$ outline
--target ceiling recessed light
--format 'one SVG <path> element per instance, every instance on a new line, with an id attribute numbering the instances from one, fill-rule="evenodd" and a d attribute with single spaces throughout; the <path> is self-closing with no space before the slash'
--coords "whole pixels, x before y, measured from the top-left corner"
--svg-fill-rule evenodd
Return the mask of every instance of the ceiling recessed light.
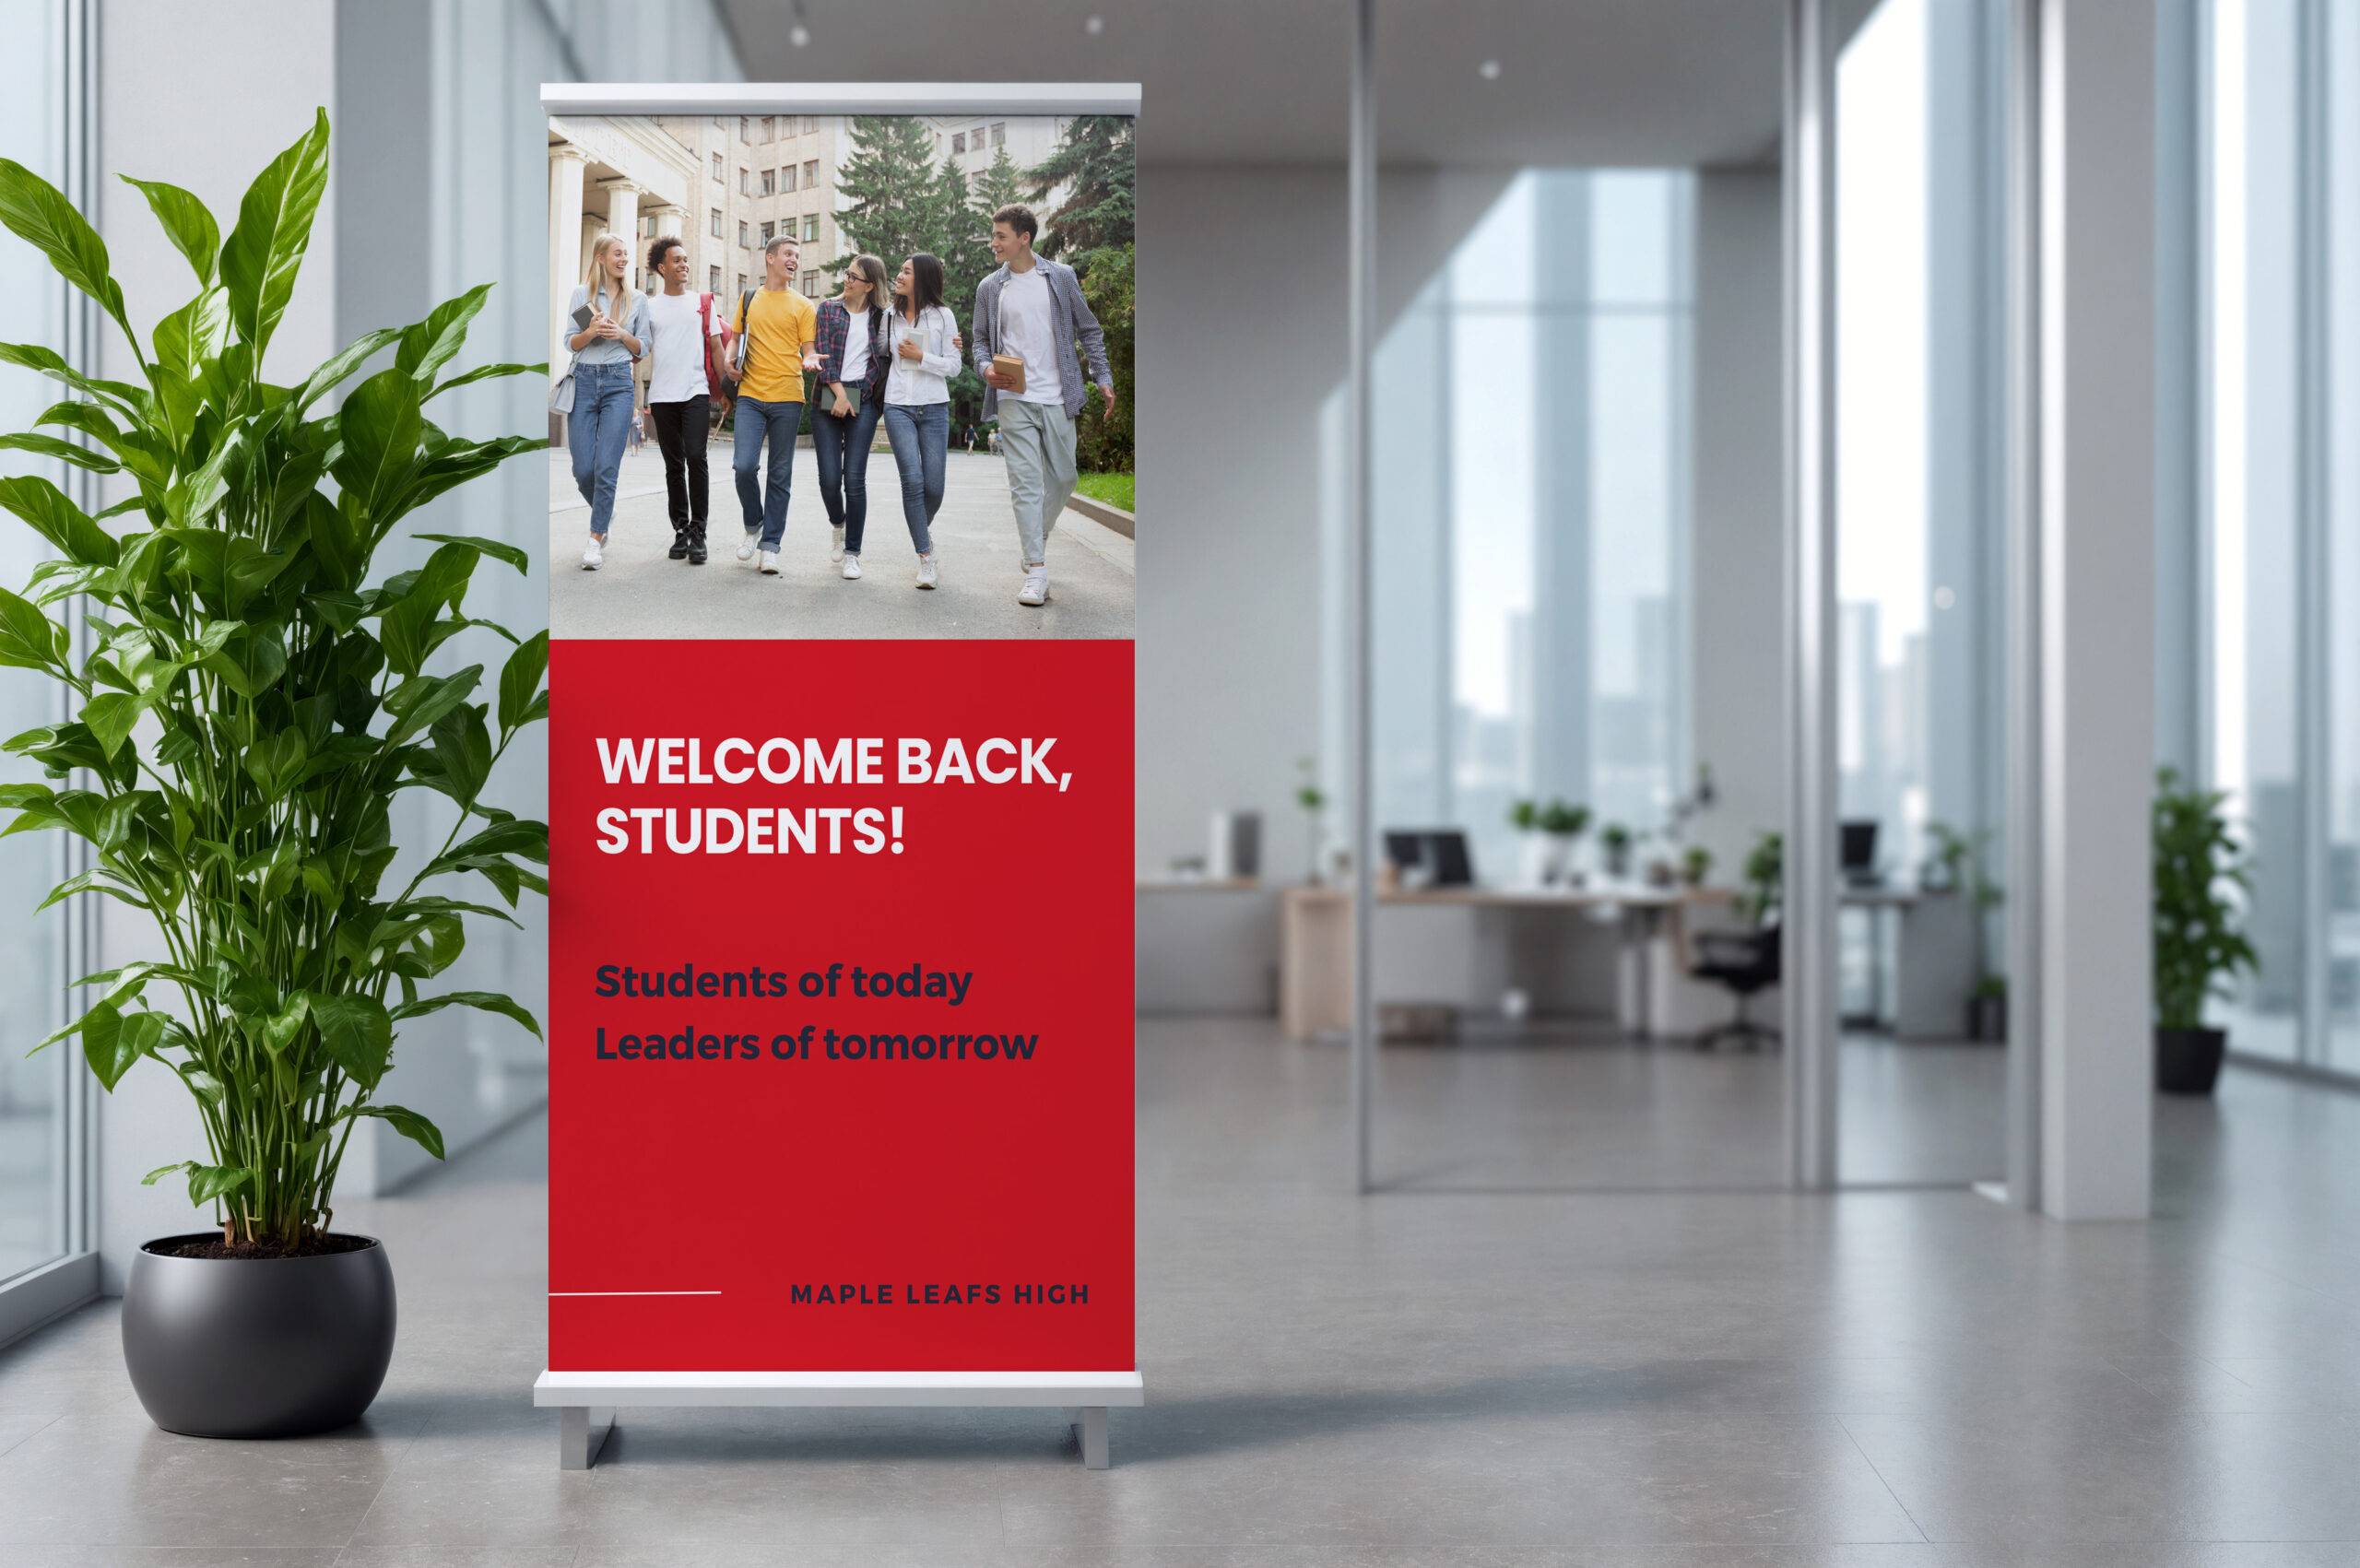
<path id="1" fill-rule="evenodd" d="M 800 48 L 808 46 L 810 41 L 810 32 L 807 26 L 798 21 L 790 29 L 789 37 L 792 47 Z"/>
<path id="2" fill-rule="evenodd" d="M 1084 29 L 1086 34 L 1095 37 L 1103 34 L 1105 24 L 1102 15 L 1093 14 L 1085 18 Z"/>
<path id="3" fill-rule="evenodd" d="M 1486 81 L 1495 81 L 1500 78 L 1502 72 L 1502 63 L 1496 59 L 1486 59 L 1478 65 L 1479 75 Z"/>

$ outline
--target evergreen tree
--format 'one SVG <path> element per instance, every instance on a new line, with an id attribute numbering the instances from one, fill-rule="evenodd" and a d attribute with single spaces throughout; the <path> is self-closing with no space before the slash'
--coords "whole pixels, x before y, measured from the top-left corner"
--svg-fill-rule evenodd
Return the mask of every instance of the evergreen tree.
<path id="1" fill-rule="evenodd" d="M 1024 201 L 1027 195 L 1023 175 L 1002 145 L 997 149 L 992 163 L 974 178 L 974 207 L 983 218 L 987 228 L 991 214 L 1005 206 Z"/>
<path id="2" fill-rule="evenodd" d="M 921 251 L 935 252 L 944 237 L 939 227 L 940 191 L 932 165 L 931 133 L 924 120 L 915 116 L 862 115 L 852 118 L 852 154 L 839 169 L 839 186 L 847 202 L 837 213 L 838 228 L 851 250 L 878 254 L 891 275 L 908 254 Z M 839 258 L 831 268 L 840 272 L 845 258 Z"/>
<path id="3" fill-rule="evenodd" d="M 1054 213 L 1044 215 L 1044 232 L 1037 248 L 1044 253 L 1061 256 L 1080 271 L 1087 271 L 1090 253 L 1101 248 L 1129 245 L 1135 242 L 1136 159 L 1132 120 L 1120 116 L 1083 116 L 1070 122 L 1049 159 L 1030 171 L 1032 202 L 1045 201 L 1054 187 L 1067 186 L 1067 197 Z"/>

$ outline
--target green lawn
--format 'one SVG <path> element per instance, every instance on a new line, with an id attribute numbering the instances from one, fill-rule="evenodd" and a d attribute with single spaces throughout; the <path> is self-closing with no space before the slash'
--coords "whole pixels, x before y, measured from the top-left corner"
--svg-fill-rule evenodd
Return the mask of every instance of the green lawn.
<path id="1" fill-rule="evenodd" d="M 1136 513 L 1134 473 L 1084 473 L 1078 477 L 1077 489 L 1082 495 L 1129 513 Z"/>

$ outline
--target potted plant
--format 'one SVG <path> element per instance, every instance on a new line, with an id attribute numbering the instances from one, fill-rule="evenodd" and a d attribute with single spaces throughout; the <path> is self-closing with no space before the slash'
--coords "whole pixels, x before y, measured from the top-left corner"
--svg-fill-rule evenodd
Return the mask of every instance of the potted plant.
<path id="1" fill-rule="evenodd" d="M 2173 769 L 2159 769 L 2153 808 L 2153 949 L 2157 1088 L 2165 1093 L 2210 1094 L 2224 1057 L 2225 1032 L 2203 1025 L 2203 1008 L 2209 996 L 2226 994 L 2230 976 L 2258 970 L 2257 955 L 2242 930 L 2242 908 L 2236 896 L 2249 888 L 2248 862 L 2222 809 L 2225 794 L 2186 786 Z"/>
<path id="2" fill-rule="evenodd" d="M 1520 836 L 1520 855 L 1523 876 L 1533 885 L 1547 886 L 1552 879 L 1545 851 L 1535 852 L 1534 835 L 1538 832 L 1540 808 L 1538 800 L 1528 797 L 1519 797 L 1511 801 L 1507 815 L 1508 823 Z"/>
<path id="3" fill-rule="evenodd" d="M 1715 858 L 1710 850 L 1700 844 L 1692 844 L 1683 851 L 1680 869 L 1682 881 L 1691 889 L 1702 888 L 1708 878 Z"/>
<path id="4" fill-rule="evenodd" d="M 2007 984 L 2004 975 L 1988 974 L 1980 978 L 1970 994 L 1967 1011 L 1967 1035 L 1974 1042 L 1985 1043 L 2003 1043 L 2006 1038 Z"/>
<path id="5" fill-rule="evenodd" d="M 1570 878 L 1578 880 L 1571 867 L 1575 843 L 1587 827 L 1591 814 L 1587 807 L 1575 806 L 1560 799 L 1552 799 L 1539 812 L 1538 826 L 1549 843 L 1543 872 L 1544 883 L 1552 886 Z"/>
<path id="6" fill-rule="evenodd" d="M 0 345 L 0 357 L 73 390 L 35 421 L 62 433 L 0 435 L 0 444 L 120 477 L 129 496 L 94 517 L 42 477 L 0 478 L 0 502 L 53 547 L 21 595 L 0 589 L 0 664 L 42 672 L 62 688 L 75 718 L 14 737 L 5 749 L 41 764 L 51 782 L 0 785 L 10 831 L 57 828 L 87 843 L 88 868 L 56 886 L 44 903 L 99 893 L 152 918 L 164 953 L 78 981 L 88 1006 L 41 1045 L 74 1040 L 107 1091 L 135 1068 L 173 1075 L 194 1100 L 205 1148 L 143 1178 L 183 1180 L 206 1228 L 149 1242 L 133 1258 L 121 1327 L 134 1389 L 159 1426 L 197 1435 L 281 1436 L 347 1423 L 372 1400 L 392 1354 L 395 1296 L 383 1244 L 334 1230 L 334 1184 L 354 1126 L 374 1117 L 441 1157 L 441 1134 L 424 1115 L 378 1099 L 403 1024 L 453 1005 L 499 1012 L 538 1032 L 531 1013 L 504 995 L 430 988 L 460 954 L 470 919 L 505 919 L 524 891 L 546 892 L 547 828 L 487 803 L 485 783 L 516 735 L 546 715 L 547 633 L 517 643 L 489 684 L 482 666 L 429 673 L 446 640 L 477 621 L 461 610 L 471 575 L 487 559 L 525 571 L 527 557 L 507 543 L 437 535 L 422 566 L 372 578 L 372 561 L 412 510 L 545 442 L 532 437 L 458 440 L 428 421 L 427 405 L 454 385 L 544 368 L 502 364 L 444 376 L 490 286 L 442 303 L 415 325 L 367 333 L 291 387 L 260 379 L 266 346 L 287 306 L 329 171 L 325 112 L 254 182 L 228 236 L 188 192 L 135 180 L 195 275 L 195 294 L 142 340 L 132 329 L 101 240 L 63 195 L 18 164 L 0 159 L 0 219 L 100 306 L 129 342 L 145 383 L 91 379 L 40 346 Z M 395 879 L 391 796 L 415 786 L 447 797 L 453 823 Z M 330 407 L 328 395 L 388 350 L 392 358 Z M 481 878 L 500 902 L 460 898 L 460 877 Z"/>
<path id="7" fill-rule="evenodd" d="M 1783 834 L 1776 831 L 1760 832 L 1741 869 L 1746 890 L 1742 902 L 1747 920 L 1758 926 L 1766 921 L 1772 912 L 1780 906 L 1783 890 Z"/>
<path id="8" fill-rule="evenodd" d="M 1631 853 L 1634 839 L 1632 831 L 1622 823 L 1608 823 L 1599 830 L 1599 840 L 1603 857 L 1603 869 L 1609 878 L 1620 879 L 1629 876 Z"/>
<path id="9" fill-rule="evenodd" d="M 1308 851 L 1307 884 L 1316 887 L 1323 881 L 1320 863 L 1323 834 L 1320 821 L 1328 797 L 1316 782 L 1315 758 L 1298 758 L 1298 771 L 1303 780 L 1295 790 L 1296 804 L 1305 813 Z"/>

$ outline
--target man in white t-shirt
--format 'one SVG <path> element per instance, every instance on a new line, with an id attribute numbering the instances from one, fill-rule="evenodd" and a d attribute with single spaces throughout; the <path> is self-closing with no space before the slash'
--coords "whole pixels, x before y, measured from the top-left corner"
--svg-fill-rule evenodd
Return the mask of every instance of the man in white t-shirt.
<path id="1" fill-rule="evenodd" d="M 648 405 L 664 458 L 670 518 L 676 533 L 668 556 L 696 565 L 705 564 L 709 478 L 707 462 L 710 414 L 708 343 L 718 336 L 726 321 L 714 310 L 712 295 L 687 291 L 690 257 L 680 239 L 667 236 L 655 239 L 649 254 L 649 269 L 663 279 L 664 288 L 646 296 L 646 312 L 650 328 Z"/>
<path id="2" fill-rule="evenodd" d="M 1038 223 L 1031 209 L 1012 203 L 993 214 L 990 244 L 1003 265 L 978 284 L 974 324 L 974 367 L 986 384 L 985 417 L 997 419 L 1025 566 L 1019 603 L 1038 607 L 1048 600 L 1045 541 L 1076 487 L 1076 421 L 1084 405 L 1086 385 L 1096 384 L 1110 416 L 1116 399 L 1102 328 L 1085 301 L 1073 268 L 1034 253 Z M 1021 361 L 1021 375 L 1003 374 L 993 363 L 998 355 L 1012 355 Z"/>

